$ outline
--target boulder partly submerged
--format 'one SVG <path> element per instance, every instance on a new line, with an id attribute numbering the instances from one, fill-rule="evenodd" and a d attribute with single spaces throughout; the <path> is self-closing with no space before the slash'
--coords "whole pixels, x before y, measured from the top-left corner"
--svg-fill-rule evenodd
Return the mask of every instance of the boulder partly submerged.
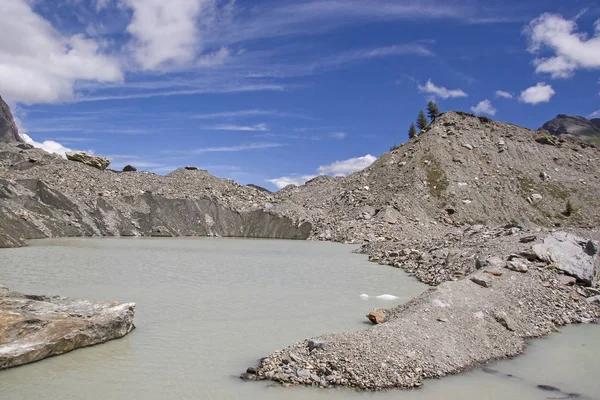
<path id="1" fill-rule="evenodd" d="M 105 170 L 110 164 L 110 160 L 106 158 L 97 156 L 90 155 L 84 152 L 77 151 L 75 152 L 68 152 L 65 154 L 68 160 L 82 163 L 93 167 L 101 170 Z"/>
<path id="2" fill-rule="evenodd" d="M 133 321 L 135 309 L 135 303 L 99 302 L 55 296 L 28 295 L 9 291 L 6 287 L 0 285 L 0 370 L 38 361 L 44 358 L 65 353 L 78 348 L 94 345 L 125 336 L 135 328 Z"/>

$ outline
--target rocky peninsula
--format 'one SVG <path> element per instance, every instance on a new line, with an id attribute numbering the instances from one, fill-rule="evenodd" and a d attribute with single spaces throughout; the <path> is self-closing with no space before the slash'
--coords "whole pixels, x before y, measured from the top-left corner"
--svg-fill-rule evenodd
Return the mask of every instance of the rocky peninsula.
<path id="1" fill-rule="evenodd" d="M 599 315 L 598 296 L 600 197 L 600 151 L 594 145 L 459 112 L 446 112 L 435 119 L 420 135 L 381 157 L 368 168 L 344 178 L 318 177 L 300 187 L 290 186 L 274 193 L 222 179 L 192 167 L 181 168 L 164 177 L 130 168 L 127 172 L 110 171 L 103 160 L 66 160 L 18 142 L 0 144 L 0 247 L 24 246 L 26 239 L 69 236 L 226 236 L 322 240 L 362 244 L 360 251 L 375 263 L 400 268 L 433 288 L 405 305 L 389 310 L 375 310 L 370 319 L 381 323 L 366 331 L 311 338 L 275 352 L 241 375 L 246 379 L 324 386 L 349 386 L 365 389 L 420 386 L 424 379 L 441 377 L 522 352 L 528 339 L 551 333 L 563 324 L 594 322 Z"/>

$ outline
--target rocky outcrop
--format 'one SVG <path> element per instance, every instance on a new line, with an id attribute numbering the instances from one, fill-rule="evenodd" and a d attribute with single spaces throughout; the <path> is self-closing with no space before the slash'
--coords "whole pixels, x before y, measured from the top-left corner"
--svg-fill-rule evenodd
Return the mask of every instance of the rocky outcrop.
<path id="1" fill-rule="evenodd" d="M 596 286 L 600 270 L 600 256 L 598 253 L 598 244 L 591 240 L 587 240 L 566 232 L 553 232 L 544 239 L 543 243 L 534 245 L 533 250 L 536 254 L 538 258 L 550 264 L 581 282 L 589 286 Z"/>
<path id="2" fill-rule="evenodd" d="M 79 162 L 101 170 L 105 170 L 110 164 L 110 160 L 106 158 L 97 156 L 93 156 L 88 154 L 84 152 L 76 151 L 78 152 L 68 152 L 65 154 L 67 159 L 71 161 Z"/>
<path id="3" fill-rule="evenodd" d="M 557 117 L 545 123 L 542 128 L 546 130 L 554 135 L 568 137 L 578 140 L 595 142 L 596 144 L 600 144 L 600 119 L 595 119 L 589 120 L 580 116 L 574 116 L 559 114 Z"/>
<path id="4" fill-rule="evenodd" d="M 10 109 L 4 100 L 0 96 L 0 143 L 23 142 L 22 138 L 20 136 L 12 114 Z"/>
<path id="5" fill-rule="evenodd" d="M 52 296 L 28 295 L 9 291 L 6 287 L 0 286 L 0 370 L 40 360 L 44 358 L 65 353 L 78 348 L 94 345 L 125 336 L 135 328 L 133 322 L 135 307 L 135 303 L 101 302 L 93 302 L 85 300 Z"/>

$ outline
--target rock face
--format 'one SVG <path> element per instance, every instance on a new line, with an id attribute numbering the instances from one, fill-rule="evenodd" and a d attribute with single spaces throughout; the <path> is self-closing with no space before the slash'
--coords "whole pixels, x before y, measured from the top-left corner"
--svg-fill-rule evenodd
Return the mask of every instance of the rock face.
<path id="1" fill-rule="evenodd" d="M 23 142 L 22 138 L 19 136 L 17 127 L 15 123 L 10 109 L 4 100 L 0 96 L 0 143 Z"/>
<path id="2" fill-rule="evenodd" d="M 545 238 L 542 244 L 537 244 L 533 246 L 533 250 L 540 259 L 555 266 L 555 267 L 589 286 L 596 286 L 600 270 L 600 257 L 598 253 L 598 245 L 592 241 L 581 238 L 569 233 L 563 232 L 554 232 Z"/>
<path id="3" fill-rule="evenodd" d="M 84 152 L 67 152 L 66 156 L 68 160 L 73 161 L 79 162 L 93 167 L 101 170 L 105 170 L 110 164 L 110 162 L 107 158 L 95 156 L 90 155 Z"/>
<path id="4" fill-rule="evenodd" d="M 0 370 L 40 360 L 44 358 L 65 353 L 78 348 L 94 345 L 125 336 L 135 328 L 133 322 L 135 307 L 135 303 L 99 302 L 53 296 L 27 295 L 9 291 L 6 287 L 0 286 Z"/>
<path id="5" fill-rule="evenodd" d="M 585 141 L 593 141 L 598 144 L 600 144 L 600 119 L 595 119 L 589 120 L 580 116 L 572 116 L 560 114 L 557 117 L 545 123 L 542 128 L 557 136 L 564 136 Z"/>

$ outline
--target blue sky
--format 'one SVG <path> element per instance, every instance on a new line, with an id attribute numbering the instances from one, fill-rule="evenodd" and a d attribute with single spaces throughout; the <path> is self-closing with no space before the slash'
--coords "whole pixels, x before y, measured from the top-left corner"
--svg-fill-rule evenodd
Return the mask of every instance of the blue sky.
<path id="1" fill-rule="evenodd" d="M 368 165 L 393 144 L 406 142 L 408 127 L 429 99 L 435 99 L 441 110 L 464 110 L 536 129 L 559 113 L 600 117 L 600 4 L 595 0 L 548 1 L 330 0 L 265 1 L 191 0 L 1 0 L 0 9 L 0 93 L 14 109 L 21 131 L 43 148 L 63 153 L 65 148 L 90 151 L 111 158 L 115 169 L 128 164 L 161 174 L 185 165 L 194 165 L 242 183 L 253 183 L 274 189 L 321 174 L 344 175 Z"/>

